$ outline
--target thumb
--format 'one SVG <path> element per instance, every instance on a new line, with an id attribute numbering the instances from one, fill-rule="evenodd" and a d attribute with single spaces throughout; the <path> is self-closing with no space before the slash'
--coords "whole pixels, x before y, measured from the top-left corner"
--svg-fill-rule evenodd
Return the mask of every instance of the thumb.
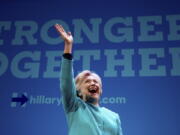
<path id="1" fill-rule="evenodd" d="M 67 32 L 67 33 L 70 37 L 72 35 L 71 32 Z"/>

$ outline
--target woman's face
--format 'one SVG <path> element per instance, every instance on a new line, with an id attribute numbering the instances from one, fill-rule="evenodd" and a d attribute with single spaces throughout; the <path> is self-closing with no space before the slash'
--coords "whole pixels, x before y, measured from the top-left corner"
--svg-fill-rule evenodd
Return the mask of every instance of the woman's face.
<path id="1" fill-rule="evenodd" d="M 99 85 L 98 79 L 94 76 L 92 75 L 90 75 L 86 77 L 82 82 L 80 86 L 80 92 L 82 96 L 84 101 L 90 102 L 94 104 L 98 104 L 98 102 L 100 98 L 101 92 L 102 92 L 100 84 Z"/>

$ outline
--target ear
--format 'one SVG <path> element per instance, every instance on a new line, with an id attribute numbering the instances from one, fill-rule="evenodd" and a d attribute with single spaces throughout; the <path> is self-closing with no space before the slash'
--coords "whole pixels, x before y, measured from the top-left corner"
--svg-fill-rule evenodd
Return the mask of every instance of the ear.
<path id="1" fill-rule="evenodd" d="M 76 95 L 82 99 L 83 97 L 81 92 L 79 91 L 81 90 L 76 90 Z"/>
<path id="2" fill-rule="evenodd" d="M 103 91 L 101 87 L 100 94 L 101 96 L 103 92 Z"/>

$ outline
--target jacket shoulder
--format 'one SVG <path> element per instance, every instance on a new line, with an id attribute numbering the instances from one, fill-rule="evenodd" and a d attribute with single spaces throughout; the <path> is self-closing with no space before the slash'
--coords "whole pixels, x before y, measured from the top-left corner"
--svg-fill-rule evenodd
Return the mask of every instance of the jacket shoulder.
<path id="1" fill-rule="evenodd" d="M 103 113 L 106 113 L 104 114 L 112 116 L 118 118 L 119 118 L 119 114 L 115 112 L 108 109 L 109 108 L 102 107 Z"/>

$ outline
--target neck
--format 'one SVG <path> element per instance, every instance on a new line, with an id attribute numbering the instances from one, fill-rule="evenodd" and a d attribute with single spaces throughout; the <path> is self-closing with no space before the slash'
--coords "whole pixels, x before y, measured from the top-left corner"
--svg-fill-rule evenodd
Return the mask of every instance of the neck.
<path id="1" fill-rule="evenodd" d="M 99 100 L 95 98 L 88 96 L 87 95 L 85 101 L 94 105 L 98 107 L 99 105 Z"/>
<path id="2" fill-rule="evenodd" d="M 99 107 L 99 103 L 97 103 L 93 105 L 95 105 L 95 106 Z"/>

